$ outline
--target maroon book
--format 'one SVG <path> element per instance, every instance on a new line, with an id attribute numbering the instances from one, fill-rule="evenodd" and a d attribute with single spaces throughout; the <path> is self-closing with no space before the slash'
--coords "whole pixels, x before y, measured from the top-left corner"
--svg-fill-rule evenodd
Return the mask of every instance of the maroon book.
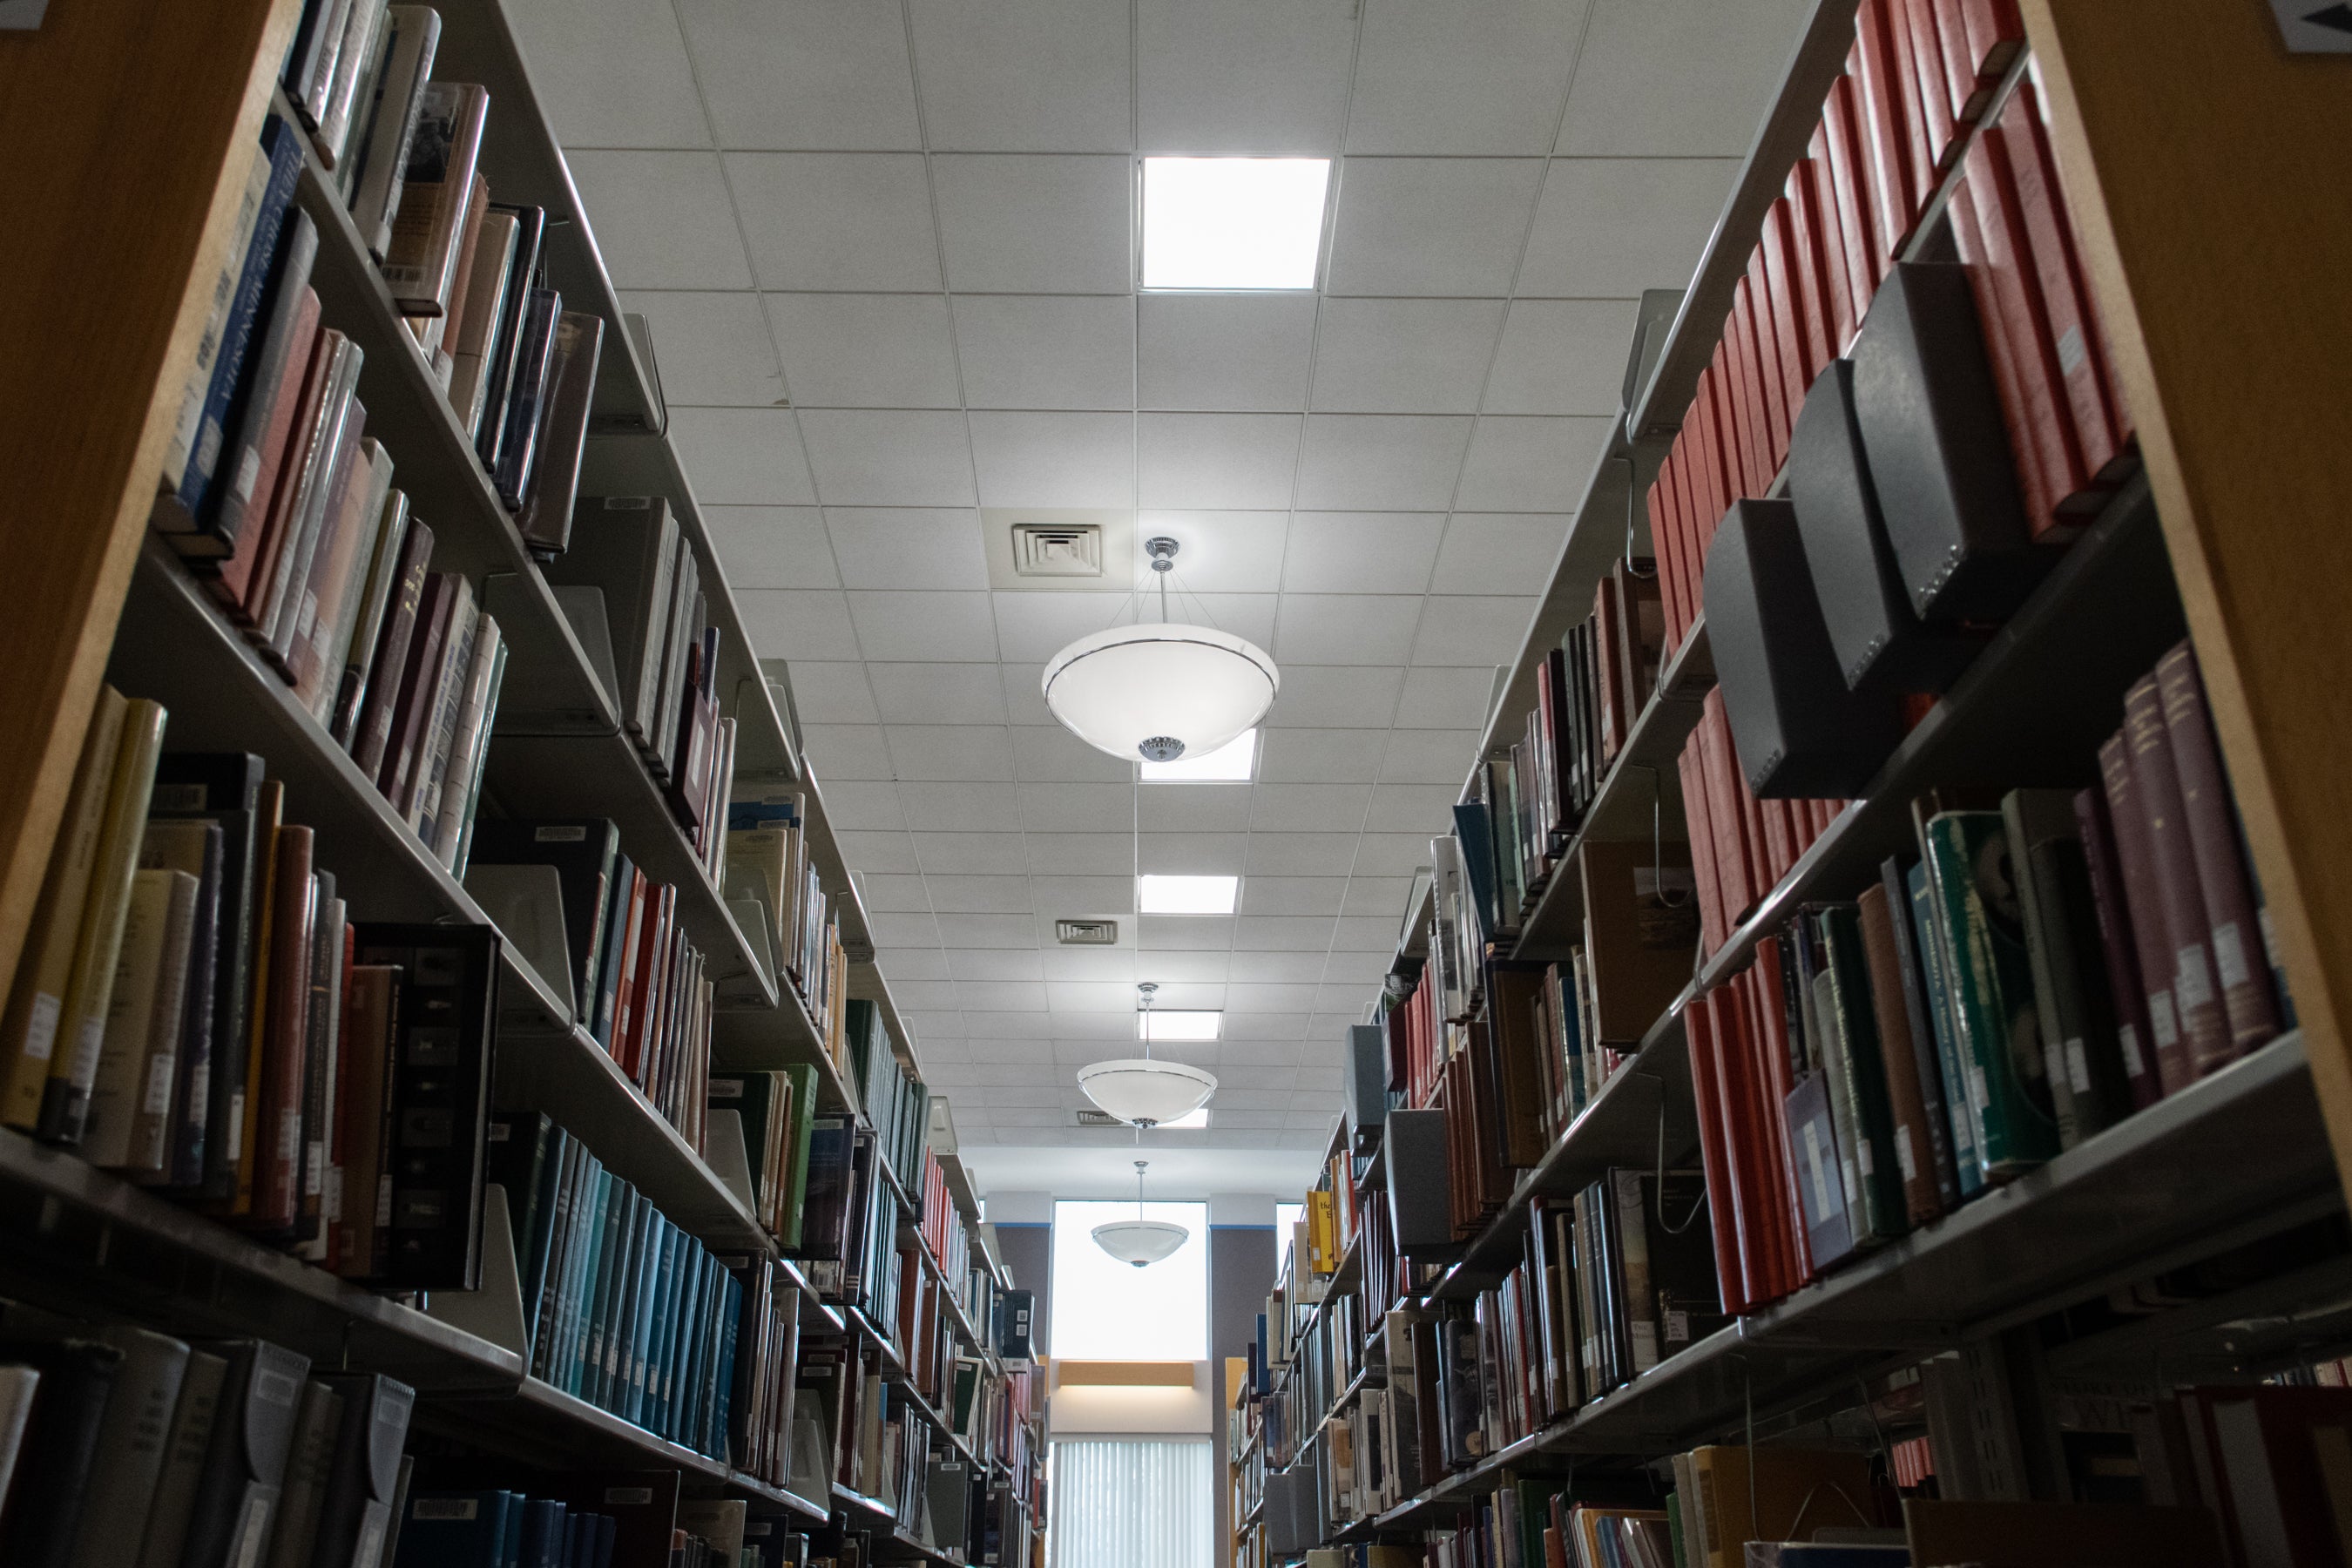
<path id="1" fill-rule="evenodd" d="M 2209 922 L 2157 678 L 2152 673 L 2135 684 L 2126 697 L 2125 734 L 2142 817 L 2147 826 L 2147 849 L 2172 969 L 2173 1003 L 2191 1077 L 2203 1077 L 2235 1058 L 2212 964 Z"/>
<path id="2" fill-rule="evenodd" d="M 379 789 L 397 810 L 413 770 L 416 745 L 437 685 L 443 649 L 454 611 L 458 580 L 455 574 L 436 573 L 429 575 L 416 614 L 416 629 L 400 669 L 396 689 L 384 715 L 386 732 L 376 773 Z"/>
<path id="3" fill-rule="evenodd" d="M 2160 1099 L 2164 1090 L 2157 1070 L 2148 1008 L 2148 993 L 2142 978 L 2130 912 L 2119 868 L 2117 850 L 2104 790 L 2094 788 L 2076 793 L 2074 808 L 2084 848 L 2110 988 L 2116 1000 L 2120 1052 L 2135 1109 L 2143 1109 Z"/>

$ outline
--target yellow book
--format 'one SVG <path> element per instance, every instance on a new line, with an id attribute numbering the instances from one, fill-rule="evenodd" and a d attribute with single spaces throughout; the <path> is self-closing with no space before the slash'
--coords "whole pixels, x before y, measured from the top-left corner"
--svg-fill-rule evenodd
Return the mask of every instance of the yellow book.
<path id="1" fill-rule="evenodd" d="M 1338 1263 L 1336 1242 L 1336 1220 L 1332 1194 L 1328 1190 L 1318 1189 L 1308 1194 L 1309 1239 L 1309 1267 L 1314 1274 L 1329 1274 L 1336 1270 Z"/>
<path id="2" fill-rule="evenodd" d="M 0 1021 L 0 1064 L 5 1064 L 5 1080 L 0 1083 L 0 1121 L 29 1131 L 37 1129 L 62 1014 L 93 864 L 105 819 L 108 792 L 128 700 L 111 687 L 102 687 L 87 730 L 73 784 L 20 959 L 16 985 Z"/>
<path id="3" fill-rule="evenodd" d="M 103 822 L 91 867 L 79 938 L 59 1026 L 59 1048 L 52 1053 L 42 1108 L 40 1131 L 45 1139 L 79 1142 L 103 1045 L 107 1017 L 133 881 L 164 730 L 165 710 L 152 700 L 131 700 L 127 706 L 109 785 Z"/>

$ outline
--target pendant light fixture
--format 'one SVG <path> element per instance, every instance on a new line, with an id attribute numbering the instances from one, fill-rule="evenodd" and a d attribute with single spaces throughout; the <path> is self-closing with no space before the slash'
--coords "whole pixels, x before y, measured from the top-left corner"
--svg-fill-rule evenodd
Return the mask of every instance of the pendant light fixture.
<path id="1" fill-rule="evenodd" d="M 1210 627 L 1168 620 L 1168 582 L 1179 547 L 1175 539 L 1159 535 L 1145 542 L 1160 593 L 1160 620 L 1118 626 L 1080 638 L 1057 652 L 1044 668 L 1043 691 L 1048 709 L 1061 724 L 1086 742 L 1113 756 L 1160 763 L 1209 753 L 1236 739 L 1264 718 L 1278 689 L 1278 671 L 1271 657 L 1244 638 Z"/>
<path id="2" fill-rule="evenodd" d="M 1176 1121 L 1206 1104 L 1218 1085 L 1213 1074 L 1184 1063 L 1152 1059 L 1149 1021 L 1156 982 L 1139 984 L 1144 1057 L 1101 1061 L 1081 1068 L 1076 1076 L 1081 1088 L 1103 1112 L 1140 1130 Z"/>
<path id="3" fill-rule="evenodd" d="M 1190 1237 L 1189 1229 L 1181 1225 L 1143 1218 L 1142 1183 L 1148 1162 L 1135 1161 L 1138 1187 L 1136 1219 L 1116 1221 L 1095 1226 L 1090 1233 L 1097 1244 L 1109 1256 L 1139 1269 L 1173 1255 Z"/>

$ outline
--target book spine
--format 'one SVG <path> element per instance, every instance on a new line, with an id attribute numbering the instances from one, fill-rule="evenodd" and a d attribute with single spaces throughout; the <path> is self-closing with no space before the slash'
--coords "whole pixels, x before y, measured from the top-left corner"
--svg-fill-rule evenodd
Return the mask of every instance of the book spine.
<path id="1" fill-rule="evenodd" d="M 2119 869 L 2119 857 L 2104 789 L 2095 787 L 2077 792 L 2074 801 L 2110 992 L 2116 1007 L 2117 1045 L 2132 1104 L 2137 1110 L 2154 1103 L 2164 1092 L 2158 1075 L 2148 1009 L 2148 992 L 2142 980 L 2131 915 Z"/>
<path id="2" fill-rule="evenodd" d="M 290 825 L 278 830 L 273 898 L 268 1003 L 266 1014 L 262 1074 L 257 1085 L 255 1121 L 258 1133 L 250 1224 L 272 1236 L 292 1232 L 297 1221 L 305 1164 L 303 1109 L 319 888 L 313 873 L 313 829 Z"/>
<path id="3" fill-rule="evenodd" d="M 1856 904 L 1862 957 L 1891 1113 L 1892 1150 L 1901 1182 L 1906 1220 L 1915 1227 L 1940 1215 L 1946 1205 L 1937 1167 L 1934 1137 L 1919 1076 L 1920 1057 L 1912 1035 L 1888 890 L 1883 883 L 1864 890 Z"/>
<path id="4" fill-rule="evenodd" d="M 159 484 L 160 495 L 168 500 L 173 526 L 179 529 L 193 523 L 193 499 L 202 490 L 203 475 L 191 476 L 200 431 L 227 336 L 235 325 L 247 265 L 273 183 L 274 162 L 268 147 L 255 146 L 227 249 L 214 286 L 205 323 L 163 457 Z"/>
<path id="5" fill-rule="evenodd" d="M 1954 1154 L 1955 1175 L 1961 1198 L 1980 1191 L 1986 1181 L 1983 1154 L 1978 1135 L 1978 1119 L 1954 1014 L 1951 984 L 1947 966 L 1948 943 L 1942 933 L 1942 919 L 1925 859 L 1907 873 L 1913 934 L 1927 1016 L 1930 1020 Z"/>
<path id="6" fill-rule="evenodd" d="M 2007 848 L 1998 813 L 1948 812 L 1928 820 L 1923 847 L 1937 896 L 1954 1015 L 1987 1177 L 2001 1179 L 2047 1159 L 2055 1149 L 2056 1133 L 2036 1031 L 2030 968 L 2021 931 L 2000 904 Z"/>
<path id="7" fill-rule="evenodd" d="M 2158 1099 L 2185 1086 L 2195 1078 L 2174 994 L 2177 958 L 2168 940 L 2163 895 L 2157 880 L 2147 824 L 2127 732 L 2118 732 L 2100 747 L 2102 786 L 2116 852 L 2115 856 L 2149 1024 L 2149 1048 Z"/>
<path id="8" fill-rule="evenodd" d="M 2216 987 L 2206 906 L 2158 676 L 2150 674 L 2126 694 L 2125 731 L 2158 902 L 2157 911 L 2168 950 L 2173 998 L 2190 1078 L 2200 1078 L 2236 1057 L 2221 998 Z"/>
<path id="9" fill-rule="evenodd" d="M 2061 1149 L 2073 1148 L 2084 1133 L 2064 1059 L 2065 1024 L 2062 1021 L 2054 965 L 2058 933 L 2048 923 L 2055 909 L 2054 898 L 2041 886 L 2028 823 L 2043 791 L 2011 791 L 2003 799 L 2004 832 L 2028 955 L 2040 1044 Z"/>

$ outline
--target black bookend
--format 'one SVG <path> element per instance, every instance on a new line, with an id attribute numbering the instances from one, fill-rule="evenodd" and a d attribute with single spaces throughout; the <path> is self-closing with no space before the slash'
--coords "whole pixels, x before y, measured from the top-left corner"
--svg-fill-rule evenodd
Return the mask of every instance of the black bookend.
<path id="1" fill-rule="evenodd" d="M 1383 1135 L 1385 1175 L 1394 1245 L 1400 1254 L 1417 1262 L 1445 1261 L 1460 1254 L 1454 1236 L 1449 1191 L 1449 1142 L 1444 1110 L 1398 1110 L 1387 1113 Z"/>
<path id="2" fill-rule="evenodd" d="M 1927 620 L 1998 621 L 2011 615 L 2051 563 L 2051 552 L 2032 547 L 2000 405 L 1965 268 L 1956 265 L 1904 262 L 1882 284 L 1853 347 L 1853 391 L 1858 427 L 1905 590 L 1915 611 Z"/>
<path id="3" fill-rule="evenodd" d="M 1726 514 L 1706 560 L 1703 595 L 1708 637 L 1738 758 L 1750 788 L 1759 798 L 1841 799 L 1859 796 L 1902 736 L 1899 703 L 1893 694 L 1853 691 L 1845 683 L 1814 589 L 1792 505 L 1784 501 L 1741 500 Z"/>
<path id="4" fill-rule="evenodd" d="M 1787 464 L 1789 494 L 1828 636 L 1848 687 L 1871 691 L 1941 693 L 1982 647 L 1982 637 L 1954 624 L 1922 622 L 1905 590 L 1856 421 L 1853 362 L 1836 359 L 1816 379 L 1795 422 Z"/>

